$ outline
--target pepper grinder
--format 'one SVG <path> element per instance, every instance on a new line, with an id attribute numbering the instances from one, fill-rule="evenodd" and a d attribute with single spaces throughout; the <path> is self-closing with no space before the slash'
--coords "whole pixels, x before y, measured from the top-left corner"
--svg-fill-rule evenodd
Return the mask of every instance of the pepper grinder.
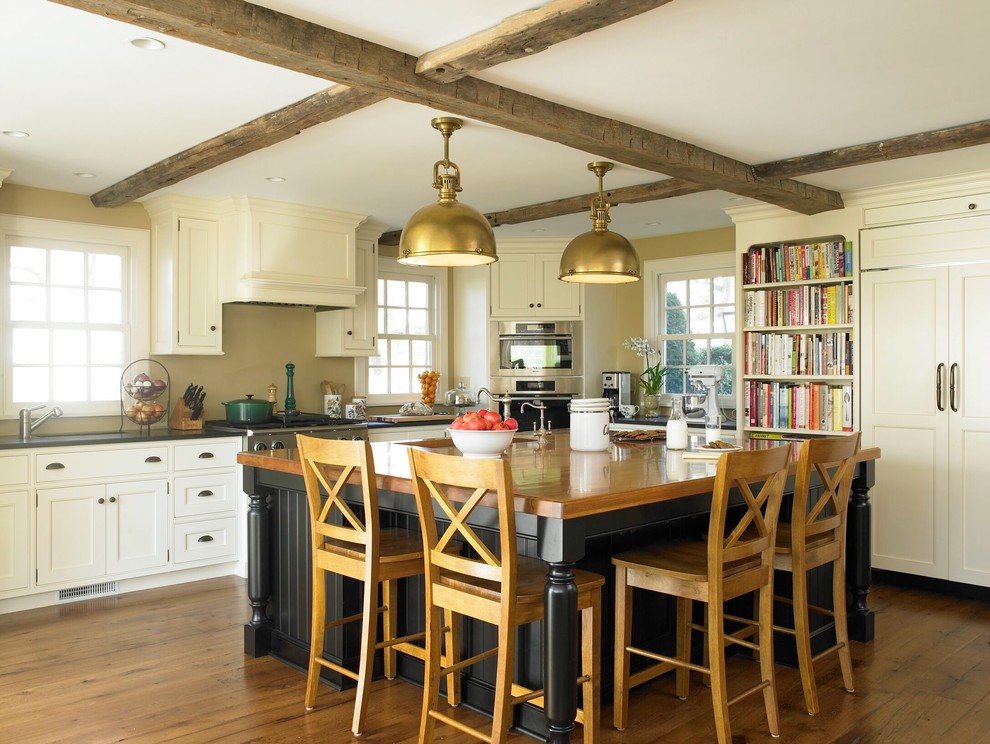
<path id="1" fill-rule="evenodd" d="M 294 374 L 294 363 L 287 363 L 285 366 L 286 370 L 287 384 L 284 413 L 289 415 L 297 413 L 296 402 L 294 396 L 294 384 L 293 380 Z"/>
<path id="2" fill-rule="evenodd" d="M 272 382 L 268 387 L 268 401 L 271 405 L 272 413 L 273 416 L 277 415 L 277 386 Z"/>

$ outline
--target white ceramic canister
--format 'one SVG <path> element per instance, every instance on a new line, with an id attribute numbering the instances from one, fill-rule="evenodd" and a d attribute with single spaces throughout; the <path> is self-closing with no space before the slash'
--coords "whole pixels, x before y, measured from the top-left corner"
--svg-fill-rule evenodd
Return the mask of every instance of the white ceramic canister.
<path id="1" fill-rule="evenodd" d="M 605 451 L 609 449 L 609 401 L 605 398 L 572 399 L 568 405 L 570 413 L 570 449 L 581 451 Z"/>

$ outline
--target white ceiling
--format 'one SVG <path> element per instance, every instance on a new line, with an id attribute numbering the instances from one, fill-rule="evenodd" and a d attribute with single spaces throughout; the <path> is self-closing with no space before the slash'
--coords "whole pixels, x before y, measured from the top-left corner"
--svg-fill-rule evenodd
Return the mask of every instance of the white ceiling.
<path id="1" fill-rule="evenodd" d="M 659 132 L 752 164 L 990 118 L 990 3 L 981 0 L 674 0 L 653 11 L 478 74 L 485 80 Z M 0 168 L 14 171 L 4 182 L 90 195 L 168 156 L 327 87 L 330 83 L 40 0 L 4 0 L 0 5 L 0 130 L 28 131 L 30 138 L 0 137 Z M 391 99 L 162 190 L 207 199 L 243 195 L 356 211 L 397 230 L 416 209 L 436 198 L 430 186 L 433 162 L 442 157 L 442 140 L 428 122 L 441 112 Z M 598 156 L 470 120 L 451 140 L 451 156 L 462 169 L 463 201 L 486 213 L 591 192 L 597 183 L 585 165 Z M 417 55 L 498 23 L 502 18 L 540 4 L 538 0 L 444 3 L 409 0 L 263 0 L 258 4 Z M 612 228 L 631 238 L 731 225 L 721 208 L 753 202 L 721 192 L 614 207 Z M 990 144 L 963 150 L 805 176 L 801 180 L 837 191 L 990 169 Z M 498 228 L 499 236 L 570 235 L 590 229 L 586 214 Z M 620 164 L 605 179 L 606 188 L 658 181 L 665 176 Z M 160 38 L 168 45 L 161 51 L 140 51 L 127 42 L 138 36 Z M 264 180 L 270 175 L 287 179 L 278 185 Z"/>

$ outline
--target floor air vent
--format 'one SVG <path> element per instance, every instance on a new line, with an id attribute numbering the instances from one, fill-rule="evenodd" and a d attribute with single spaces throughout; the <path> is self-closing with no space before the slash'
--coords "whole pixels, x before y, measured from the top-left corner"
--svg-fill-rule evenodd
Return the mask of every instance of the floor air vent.
<path id="1" fill-rule="evenodd" d="M 65 603 L 100 597 L 114 596 L 118 594 L 118 585 L 116 581 L 110 581 L 90 585 L 63 589 L 58 591 L 57 603 Z"/>

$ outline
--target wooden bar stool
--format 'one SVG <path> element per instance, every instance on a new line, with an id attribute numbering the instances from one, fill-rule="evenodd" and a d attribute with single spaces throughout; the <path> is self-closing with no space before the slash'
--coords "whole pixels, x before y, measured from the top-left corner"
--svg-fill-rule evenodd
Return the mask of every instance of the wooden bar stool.
<path id="1" fill-rule="evenodd" d="M 676 695 L 683 700 L 687 697 L 691 669 L 709 675 L 718 743 L 731 744 L 728 705 L 762 689 L 770 733 L 778 737 L 779 729 L 773 661 L 772 593 L 774 538 L 790 456 L 790 446 L 780 446 L 765 450 L 726 453 L 719 458 L 714 485 L 707 542 L 695 541 L 673 542 L 619 554 L 613 557 L 616 573 L 614 726 L 621 731 L 627 724 L 629 689 L 676 668 Z M 677 596 L 677 656 L 670 657 L 631 645 L 633 587 Z M 761 682 L 729 699 L 727 693 L 724 647 L 729 643 L 737 643 L 759 652 Z M 750 592 L 757 592 L 758 644 L 724 632 L 723 602 Z M 707 665 L 693 664 L 691 660 L 691 630 L 706 632 Z M 738 517 L 727 524 L 730 490 L 737 488 L 744 501 Z M 630 654 L 648 658 L 658 663 L 630 675 Z M 704 626 L 691 623 L 693 600 L 706 603 Z M 749 483 L 763 482 L 759 492 L 754 495 Z"/>
<path id="2" fill-rule="evenodd" d="M 504 458 L 473 459 L 410 448 L 410 463 L 424 543 L 427 572 L 427 672 L 419 744 L 431 741 L 436 719 L 483 741 L 498 744 L 504 742 L 512 722 L 512 707 L 525 701 L 543 707 L 543 692 L 512 683 L 517 626 L 543 619 L 546 567 L 541 561 L 517 555 L 514 505 L 509 462 Z M 439 711 L 439 681 L 441 670 L 439 653 L 441 608 L 498 626 L 498 647 L 452 665 L 450 672 L 497 655 L 493 725 L 490 733 L 477 730 Z M 575 570 L 579 610 L 581 614 L 582 676 L 576 682 L 582 686 L 583 706 L 576 719 L 584 725 L 584 744 L 592 744 L 598 740 L 601 590 L 605 578 L 585 571 Z M 498 554 L 487 546 L 467 521 L 478 506 L 497 507 L 499 539 Z M 453 555 L 444 549 L 456 538 L 463 540 L 472 555 Z M 434 509 L 435 505 L 451 524 L 439 535 Z"/>
<path id="3" fill-rule="evenodd" d="M 357 736 L 362 735 L 375 650 L 384 649 L 385 676 L 391 680 L 396 675 L 396 652 L 402 652 L 422 660 L 426 659 L 426 649 L 411 642 L 426 637 L 424 632 L 397 638 L 397 580 L 425 573 L 422 540 L 418 532 L 401 529 L 380 529 L 376 479 L 371 447 L 367 441 L 332 440 L 296 435 L 308 500 L 312 542 L 312 592 L 311 643 L 305 703 L 307 711 L 315 707 L 321 667 L 325 667 L 356 681 L 357 687 L 351 731 Z M 364 583 L 362 612 L 326 623 L 326 573 L 335 573 Z M 357 673 L 322 657 L 326 629 L 361 621 L 360 668 Z M 359 470 L 365 519 L 360 519 L 342 497 L 342 489 L 355 472 Z M 446 661 L 451 664 L 456 658 L 458 643 L 457 624 L 452 621 L 448 629 Z M 460 700 L 459 673 L 451 673 L 448 678 L 448 701 L 455 706 Z M 377 616 L 382 613 L 383 641 L 376 642 Z M 334 513 L 342 516 L 342 525 L 331 524 Z M 378 584 L 382 586 L 383 606 L 378 605 Z M 328 496 L 324 503 L 321 488 Z"/>
<path id="4" fill-rule="evenodd" d="M 845 572 L 846 538 L 846 518 L 856 455 L 859 449 L 860 436 L 858 432 L 847 436 L 809 440 L 802 445 L 798 458 L 791 521 L 779 524 L 774 567 L 792 573 L 793 600 L 777 597 L 778 601 L 793 602 L 794 629 L 777 626 L 776 630 L 795 636 L 800 672 L 808 715 L 817 715 L 819 708 L 813 662 L 826 654 L 837 651 L 844 685 L 848 692 L 854 691 L 851 657 L 847 627 Z M 808 603 L 807 571 L 832 562 L 832 611 Z M 813 657 L 811 652 L 809 610 L 834 617 L 836 644 Z M 821 488 L 811 486 L 811 479 L 816 472 L 821 481 Z"/>

